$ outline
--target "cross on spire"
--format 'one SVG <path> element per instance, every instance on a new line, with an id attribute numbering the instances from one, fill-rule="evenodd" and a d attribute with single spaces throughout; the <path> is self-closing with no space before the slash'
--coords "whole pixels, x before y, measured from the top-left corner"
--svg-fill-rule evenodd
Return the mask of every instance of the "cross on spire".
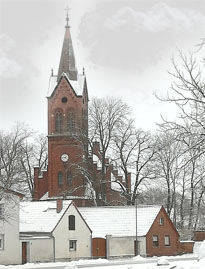
<path id="1" fill-rule="evenodd" d="M 69 24 L 69 18 L 68 14 L 69 10 L 71 10 L 68 6 L 65 8 L 66 14 L 66 23 L 67 21 L 66 27 L 70 27 Z"/>

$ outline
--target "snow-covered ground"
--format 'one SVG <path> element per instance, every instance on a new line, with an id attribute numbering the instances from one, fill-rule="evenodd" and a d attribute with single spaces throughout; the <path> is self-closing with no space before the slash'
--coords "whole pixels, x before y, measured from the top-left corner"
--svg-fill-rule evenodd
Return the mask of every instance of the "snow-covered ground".
<path id="1" fill-rule="evenodd" d="M 29 263 L 24 265 L 11 266 L 11 265 L 8 266 L 0 265 L 0 269 L 10 269 L 43 268 L 47 268 L 56 267 L 68 269 L 89 268 L 89 265 L 92 265 L 92 269 L 106 268 L 107 269 L 167 269 L 205 269 L 205 241 L 199 244 L 195 244 L 194 251 L 195 254 L 181 255 L 183 256 L 164 257 L 156 258 L 158 257 L 148 258 L 143 258 L 139 256 L 135 257 L 131 259 L 115 260 L 98 259 L 96 260 L 82 260 L 69 262 L 45 263 L 33 264 Z"/>
<path id="2" fill-rule="evenodd" d="M 102 268 L 111 269 L 169 269 L 205 269 L 205 258 L 203 258 L 199 261 L 195 260 L 190 260 L 190 258 L 196 258 L 199 256 L 192 254 L 194 255 L 186 255 L 173 257 L 149 258 L 136 257 L 131 259 L 115 260 L 97 259 L 99 260 L 81 260 L 74 262 L 68 262 L 46 263 L 33 264 L 29 263 L 24 265 L 10 266 L 6 266 L 0 265 L 0 269 L 15 269 L 38 268 L 49 268 L 54 266 L 58 267 L 64 267 L 67 269 L 76 269 L 80 267 L 90 268 L 85 266 L 92 263 L 92 269 Z M 132 262 L 136 262 L 138 264 L 132 264 Z M 163 263 L 159 266 L 157 263 Z M 168 265 L 162 265 L 167 263 L 168 260 Z M 182 261 L 178 260 L 180 259 L 185 259 Z M 120 263 L 115 265 L 112 263 Z M 101 266 L 98 268 L 99 263 Z M 94 263 L 96 266 L 93 267 Z"/>

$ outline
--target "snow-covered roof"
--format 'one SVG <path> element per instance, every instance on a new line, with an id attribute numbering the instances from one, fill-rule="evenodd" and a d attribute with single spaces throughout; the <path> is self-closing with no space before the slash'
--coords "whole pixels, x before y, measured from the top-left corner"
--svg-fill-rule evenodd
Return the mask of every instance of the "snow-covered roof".
<path id="1" fill-rule="evenodd" d="M 95 154 L 93 154 L 93 162 L 97 164 L 97 169 L 102 169 L 102 163 L 98 156 Z"/>
<path id="2" fill-rule="evenodd" d="M 132 206 L 113 206 L 111 207 L 82 207 L 78 208 L 81 214 L 87 223 L 90 228 L 93 232 L 93 237 L 105 237 L 106 235 L 119 236 L 136 236 L 136 207 Z M 148 207 L 139 207 L 137 210 L 137 226 L 138 236 L 145 236 L 148 232 L 155 219 L 161 208 L 160 206 L 152 206 Z"/>
<path id="3" fill-rule="evenodd" d="M 85 79 L 85 75 L 82 74 L 78 75 L 77 81 L 71 80 L 68 77 L 66 73 L 63 73 L 62 76 L 66 77 L 69 82 L 71 85 L 73 89 L 77 95 L 82 95 L 83 89 L 84 89 Z M 52 94 L 54 90 L 58 83 L 57 80 L 57 76 L 51 76 L 49 82 L 47 97 L 50 97 Z"/>
<path id="4" fill-rule="evenodd" d="M 63 207 L 62 209 L 58 214 L 56 210 L 57 205 L 57 201 L 41 201 L 25 202 L 21 202 L 20 205 L 20 232 L 51 232 L 55 227 L 58 222 L 72 201 L 70 200 L 63 201 Z"/>
<path id="5" fill-rule="evenodd" d="M 119 192 L 123 192 L 121 191 L 123 190 L 121 186 L 123 185 L 121 184 L 120 184 L 119 180 L 117 180 L 115 176 L 111 171 L 111 189 Z"/>

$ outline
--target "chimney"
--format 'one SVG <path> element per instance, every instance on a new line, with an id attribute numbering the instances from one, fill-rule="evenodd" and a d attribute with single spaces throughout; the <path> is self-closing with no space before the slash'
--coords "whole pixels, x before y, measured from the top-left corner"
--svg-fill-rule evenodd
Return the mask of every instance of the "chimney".
<path id="1" fill-rule="evenodd" d="M 61 199 L 57 199 L 56 201 L 57 205 L 56 210 L 57 213 L 60 213 L 63 207 L 63 200 Z"/>

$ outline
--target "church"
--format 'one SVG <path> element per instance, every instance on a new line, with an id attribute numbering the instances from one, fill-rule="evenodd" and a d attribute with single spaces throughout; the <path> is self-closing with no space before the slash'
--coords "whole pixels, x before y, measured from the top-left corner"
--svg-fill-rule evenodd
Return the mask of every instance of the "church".
<path id="1" fill-rule="evenodd" d="M 65 31 L 59 67 L 57 75 L 51 74 L 47 96 L 48 106 L 48 165 L 43 170 L 38 167 L 34 167 L 34 200 L 60 199 L 72 199 L 77 206 L 112 205 L 118 205 L 127 204 L 123 195 L 123 190 L 125 183 L 122 177 L 106 157 L 105 171 L 102 171 L 101 155 L 99 143 L 96 141 L 90 148 L 88 133 L 88 101 L 89 103 L 88 91 L 85 73 L 79 74 L 77 70 L 69 23 L 69 18 L 67 13 Z M 128 182 L 131 189 L 131 174 Z"/>

